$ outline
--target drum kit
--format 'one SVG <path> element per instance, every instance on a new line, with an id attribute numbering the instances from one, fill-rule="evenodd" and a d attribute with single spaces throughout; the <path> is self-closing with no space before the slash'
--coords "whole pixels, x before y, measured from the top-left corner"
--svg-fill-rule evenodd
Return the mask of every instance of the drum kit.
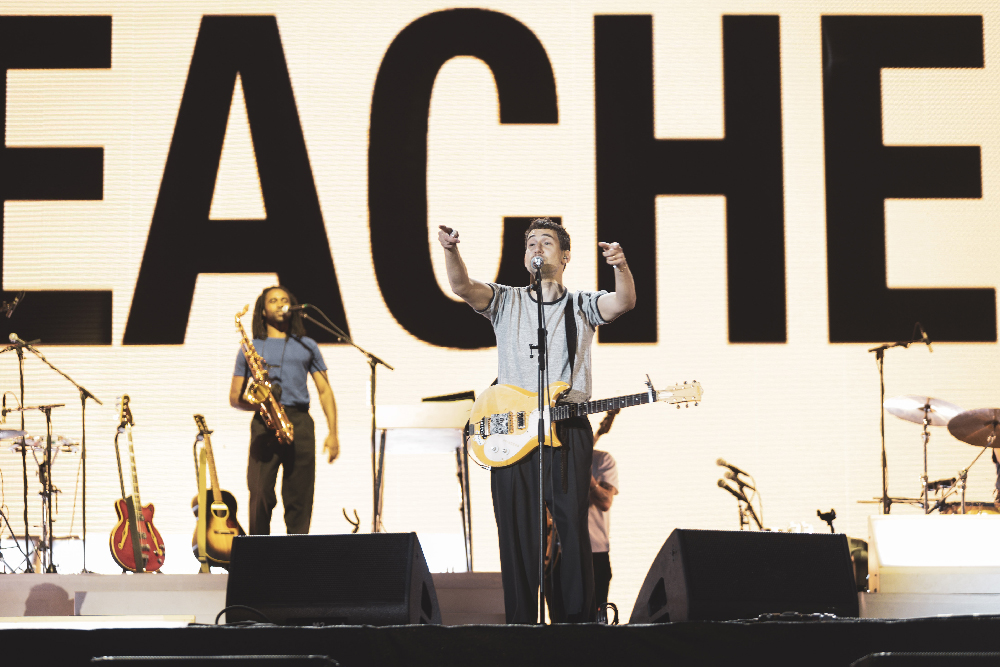
<path id="1" fill-rule="evenodd" d="M 969 470 L 987 449 L 1000 447 L 1000 408 L 986 408 L 965 410 L 947 401 L 922 395 L 903 395 L 884 400 L 884 407 L 887 412 L 905 421 L 922 425 L 923 461 L 922 498 L 890 498 L 890 502 L 900 502 L 920 506 L 927 513 L 937 510 L 942 514 L 1000 513 L 994 503 L 967 502 L 965 496 Z M 982 449 L 970 464 L 957 473 L 956 477 L 931 481 L 928 476 L 928 444 L 931 434 L 930 427 L 945 426 L 953 437 L 960 441 Z M 948 502 L 948 498 L 958 491 L 961 500 Z"/>
<path id="2" fill-rule="evenodd" d="M 21 412 L 39 409 L 46 415 L 47 434 L 41 436 L 31 435 L 25 430 L 0 429 L 0 440 L 14 440 L 9 449 L 12 453 L 23 454 L 30 453 L 37 466 L 37 475 L 42 488 L 39 492 L 42 502 L 42 510 L 40 528 L 41 534 L 36 543 L 37 552 L 32 560 L 45 571 L 54 571 L 52 556 L 54 515 L 58 510 L 58 495 L 62 492 L 53 484 L 52 471 L 55 460 L 60 452 L 75 453 L 80 451 L 80 441 L 63 436 L 51 434 L 51 410 L 65 404 L 41 405 L 4 410 L 7 412 Z"/>

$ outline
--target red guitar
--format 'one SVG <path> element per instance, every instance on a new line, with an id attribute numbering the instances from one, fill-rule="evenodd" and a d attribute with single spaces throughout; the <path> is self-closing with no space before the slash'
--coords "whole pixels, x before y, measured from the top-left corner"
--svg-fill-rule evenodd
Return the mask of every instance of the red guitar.
<path id="1" fill-rule="evenodd" d="M 142 506 L 139 494 L 132 434 L 131 430 L 134 422 L 129 406 L 129 395 L 123 395 L 120 402 L 120 421 L 114 440 L 122 494 L 122 498 L 114 502 L 118 520 L 110 535 L 110 546 L 113 558 L 124 570 L 140 573 L 146 571 L 156 571 L 162 567 L 165 557 L 165 549 L 162 537 L 151 521 L 155 510 L 152 504 Z M 127 434 L 131 467 L 132 495 L 126 497 L 118 438 L 122 432 Z"/>

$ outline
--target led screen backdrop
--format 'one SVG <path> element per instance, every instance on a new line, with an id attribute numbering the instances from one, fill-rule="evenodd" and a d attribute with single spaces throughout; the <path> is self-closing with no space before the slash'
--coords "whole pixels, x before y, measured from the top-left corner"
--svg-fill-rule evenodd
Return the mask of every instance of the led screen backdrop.
<path id="1" fill-rule="evenodd" d="M 594 398 L 639 392 L 647 372 L 657 386 L 698 379 L 707 391 L 702 406 L 680 411 L 660 405 L 625 410 L 600 444 L 618 460 L 622 488 L 612 511 L 612 600 L 629 610 L 653 556 L 673 527 L 736 529 L 736 501 L 716 486 L 720 456 L 755 474 L 768 527 L 805 522 L 824 530 L 815 511 L 837 508 L 837 529 L 862 538 L 880 492 L 879 376 L 870 346 L 909 338 L 919 320 L 936 344 L 889 350 L 885 360 L 885 395 L 925 393 L 969 409 L 1000 406 L 996 336 L 1000 80 L 996 66 L 1000 12 L 987 2 L 507 2 L 457 9 L 420 2 L 146 2 L 4 3 L 0 20 L 4 89 L 2 286 L 8 301 L 18 289 L 28 294 L 2 331 L 37 340 L 47 359 L 104 402 L 87 404 L 89 565 L 103 568 L 119 485 L 114 449 L 116 395 L 131 395 L 141 498 L 156 505 L 156 525 L 171 540 L 166 571 L 193 571 L 185 546 L 192 528 L 194 412 L 203 413 L 213 430 L 222 486 L 237 496 L 245 525 L 248 414 L 231 410 L 226 399 L 238 343 L 232 317 L 278 276 L 301 300 L 318 305 L 362 346 L 396 368 L 377 372 L 378 402 L 410 405 L 427 396 L 485 388 L 497 374 L 489 324 L 450 296 L 434 231 L 440 223 L 460 229 L 465 260 L 478 279 L 520 282 L 524 218 L 559 216 L 574 238 L 567 283 L 578 290 L 612 287 L 613 271 L 598 261 L 597 240 L 621 242 L 638 283 L 638 307 L 601 331 L 594 353 Z M 342 508 L 370 526 L 369 367 L 363 354 L 314 331 L 323 348 L 339 410 L 342 457 L 332 466 L 320 462 L 312 533 L 349 532 Z M 460 549 L 459 494 L 451 455 L 392 453 L 387 460 L 385 524 L 389 531 L 416 531 L 442 555 Z M 82 413 L 76 388 L 29 353 L 24 364 L 26 404 L 66 403 L 53 411 L 54 432 L 79 439 Z M 922 468 L 920 426 L 888 417 L 886 437 L 890 493 L 915 498 Z M 79 454 L 61 453 L 55 463 L 58 537 L 81 535 Z M 472 469 L 476 570 L 499 569 L 488 473 Z M 931 479 L 952 477 L 979 452 L 935 427 L 928 452 Z M 5 448 L 0 455 L 3 507 L 18 535 L 23 532 L 21 461 Z M 968 498 L 988 502 L 997 476 L 987 455 L 971 469 Z M 0 390 L 18 393 L 17 357 L 0 355 Z M 29 524 L 41 519 L 34 463 L 29 459 Z M 44 433 L 41 412 L 27 413 L 28 431 Z"/>

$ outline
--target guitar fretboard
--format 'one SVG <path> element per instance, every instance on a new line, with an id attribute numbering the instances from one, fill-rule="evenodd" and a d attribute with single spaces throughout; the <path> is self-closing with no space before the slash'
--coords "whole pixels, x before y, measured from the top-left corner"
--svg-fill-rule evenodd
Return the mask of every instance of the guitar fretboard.
<path id="1" fill-rule="evenodd" d="M 556 405 L 552 410 L 552 421 L 564 420 L 573 417 L 605 412 L 616 409 L 650 403 L 649 393 L 639 393 L 588 402 Z"/>

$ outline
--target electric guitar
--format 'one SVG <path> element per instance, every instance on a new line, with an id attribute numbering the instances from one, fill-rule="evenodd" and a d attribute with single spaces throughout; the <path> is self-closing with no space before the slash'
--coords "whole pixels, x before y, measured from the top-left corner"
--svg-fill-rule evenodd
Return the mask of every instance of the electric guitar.
<path id="1" fill-rule="evenodd" d="M 128 395 L 122 395 L 119 405 L 119 424 L 114 441 L 121 487 L 122 497 L 114 503 L 118 520 L 110 535 L 110 546 L 113 558 L 123 569 L 137 573 L 157 571 L 162 567 L 165 557 L 165 548 L 162 537 L 152 522 L 154 508 L 152 504 L 143 506 L 140 500 L 132 435 L 133 417 L 130 410 Z M 118 438 L 122 433 L 126 433 L 129 447 L 132 489 L 132 495 L 126 497 Z"/>
<path id="2" fill-rule="evenodd" d="M 538 394 L 512 385 L 494 385 L 485 390 L 474 403 L 466 433 L 470 450 L 481 463 L 489 467 L 505 467 L 520 461 L 538 446 Z M 679 384 L 657 391 L 647 379 L 648 390 L 642 393 L 580 403 L 557 404 L 558 397 L 569 389 L 569 385 L 561 381 L 549 384 L 550 405 L 545 411 L 546 444 L 557 447 L 562 445 L 550 423 L 565 419 L 655 402 L 664 402 L 677 405 L 693 403 L 697 406 L 704 392 L 699 382 Z"/>
<path id="3" fill-rule="evenodd" d="M 236 518 L 237 510 L 237 502 L 234 496 L 228 491 L 221 489 L 219 482 L 210 440 L 212 431 L 208 429 L 204 416 L 197 414 L 193 416 L 199 431 L 199 439 L 203 440 L 212 484 L 207 497 L 209 508 L 206 518 L 205 556 L 210 564 L 228 569 L 234 536 L 246 535 Z M 192 542 L 192 549 L 196 557 L 200 556 L 198 544 L 198 527 L 196 526 Z M 192 501 L 192 510 L 196 517 L 201 510 L 197 494 Z"/>

